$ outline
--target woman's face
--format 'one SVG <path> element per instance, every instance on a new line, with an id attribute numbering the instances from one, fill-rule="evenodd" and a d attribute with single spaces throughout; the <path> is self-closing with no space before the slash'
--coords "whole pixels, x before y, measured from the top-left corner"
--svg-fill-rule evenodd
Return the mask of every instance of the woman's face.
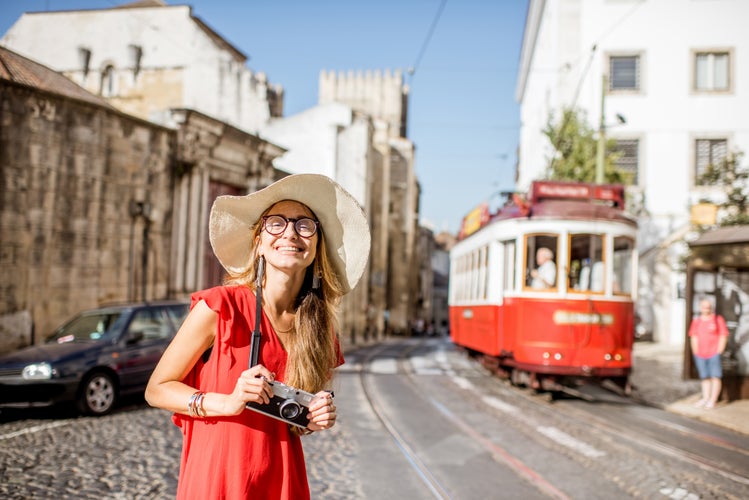
<path id="1" fill-rule="evenodd" d="M 270 234 L 264 227 L 260 233 L 260 254 L 265 256 L 266 263 L 279 269 L 283 269 L 291 272 L 298 271 L 303 271 L 314 261 L 316 254 L 316 248 L 319 236 L 319 230 L 310 237 L 303 237 L 298 234 L 293 221 L 289 221 L 281 233 L 276 235 Z M 288 219 L 297 219 L 306 218 L 315 219 L 313 213 L 304 205 L 295 201 L 282 201 L 275 204 L 266 212 L 266 216 L 278 215 Z"/>

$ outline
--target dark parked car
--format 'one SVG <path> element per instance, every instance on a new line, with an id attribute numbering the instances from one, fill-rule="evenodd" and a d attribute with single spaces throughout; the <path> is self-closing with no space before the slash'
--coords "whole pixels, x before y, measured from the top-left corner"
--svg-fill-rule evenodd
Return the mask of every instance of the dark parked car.
<path id="1" fill-rule="evenodd" d="M 121 395 L 143 392 L 150 376 L 160 357 L 186 316 L 189 309 L 188 302 L 172 302 L 140 303 L 103 307 L 82 312 L 60 327 L 42 344 L 31 346 L 0 357 L 0 407 L 26 407 L 47 406 L 63 402 L 75 402 L 81 413 L 98 416 L 107 414 L 112 410 Z"/>

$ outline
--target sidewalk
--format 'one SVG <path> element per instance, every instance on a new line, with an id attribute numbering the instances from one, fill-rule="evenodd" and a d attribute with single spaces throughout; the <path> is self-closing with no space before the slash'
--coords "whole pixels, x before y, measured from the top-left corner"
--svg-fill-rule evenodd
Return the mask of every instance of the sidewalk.
<path id="1" fill-rule="evenodd" d="M 715 408 L 710 410 L 696 408 L 692 405 L 700 398 L 700 382 L 696 380 L 682 380 L 683 346 L 672 346 L 648 342 L 636 342 L 633 350 L 634 366 L 631 379 L 634 387 L 634 394 L 649 403 L 675 413 L 707 422 L 749 435 L 749 400 L 739 400 L 728 403 L 720 401 Z"/>

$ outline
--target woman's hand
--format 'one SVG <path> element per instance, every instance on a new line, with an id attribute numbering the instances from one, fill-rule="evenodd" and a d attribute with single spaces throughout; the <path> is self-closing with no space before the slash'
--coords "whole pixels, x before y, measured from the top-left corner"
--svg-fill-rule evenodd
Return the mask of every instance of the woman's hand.
<path id="1" fill-rule="evenodd" d="M 326 391 L 322 391 L 317 393 L 315 398 L 309 407 L 308 416 L 309 421 L 308 429 L 312 431 L 322 430 L 331 428 L 335 423 L 337 417 L 336 408 L 333 401 L 333 397 L 331 393 Z"/>
<path id="2" fill-rule="evenodd" d="M 228 395 L 224 404 L 224 412 L 228 415 L 238 415 L 245 409 L 246 403 L 251 402 L 266 404 L 269 402 L 273 395 L 272 389 L 269 383 L 274 381 L 274 374 L 262 365 L 256 365 L 244 371 L 243 371 L 236 383 L 233 392 Z"/>

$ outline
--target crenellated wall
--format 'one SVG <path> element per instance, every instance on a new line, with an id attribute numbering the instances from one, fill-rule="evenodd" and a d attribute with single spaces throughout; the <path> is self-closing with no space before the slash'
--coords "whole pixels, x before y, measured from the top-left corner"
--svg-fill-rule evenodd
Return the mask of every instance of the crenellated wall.
<path id="1" fill-rule="evenodd" d="M 393 137 L 407 137 L 407 102 L 409 90 L 400 71 L 368 71 L 348 71 L 344 72 L 322 71 L 319 80 L 319 104 L 338 102 L 348 105 L 354 110 L 385 121 L 389 126 L 390 130 L 389 135 Z"/>

